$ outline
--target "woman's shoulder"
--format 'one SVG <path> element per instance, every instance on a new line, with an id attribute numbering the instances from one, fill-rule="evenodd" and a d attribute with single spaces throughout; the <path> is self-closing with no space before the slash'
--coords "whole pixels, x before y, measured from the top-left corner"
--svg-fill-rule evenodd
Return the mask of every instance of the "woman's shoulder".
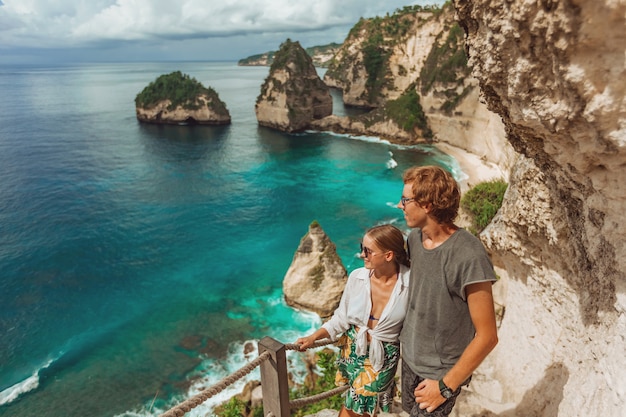
<path id="1" fill-rule="evenodd" d="M 349 276 L 349 280 L 364 280 L 368 278 L 369 278 L 370 271 L 364 267 L 360 267 L 352 271 Z"/>

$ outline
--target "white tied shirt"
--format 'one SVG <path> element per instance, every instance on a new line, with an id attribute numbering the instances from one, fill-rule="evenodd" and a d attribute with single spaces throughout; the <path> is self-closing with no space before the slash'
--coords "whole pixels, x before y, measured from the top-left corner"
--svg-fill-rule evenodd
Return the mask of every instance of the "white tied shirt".
<path id="1" fill-rule="evenodd" d="M 384 365 L 384 353 L 383 342 L 398 342 L 408 305 L 409 268 L 401 264 L 397 281 L 388 302 L 379 318 L 377 326 L 373 329 L 368 328 L 369 317 L 372 308 L 370 276 L 370 270 L 363 268 L 358 268 L 351 273 L 346 284 L 340 303 L 330 320 L 321 326 L 327 330 L 332 340 L 336 340 L 338 336 L 347 330 L 352 324 L 359 328 L 356 339 L 356 355 L 365 355 L 367 351 L 367 334 L 371 337 L 369 357 L 374 370 L 379 371 Z"/>

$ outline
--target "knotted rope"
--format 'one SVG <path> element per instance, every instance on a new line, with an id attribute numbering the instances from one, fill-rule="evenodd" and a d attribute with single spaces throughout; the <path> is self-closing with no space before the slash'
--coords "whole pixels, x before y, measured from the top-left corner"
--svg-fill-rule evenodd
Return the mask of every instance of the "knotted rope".
<path id="1" fill-rule="evenodd" d="M 322 400 L 333 396 L 341 393 L 349 389 L 348 385 L 344 385 L 325 392 L 311 396 L 297 399 L 290 401 L 289 405 L 291 409 L 301 408 L 302 407 Z M 337 342 L 329 339 L 322 339 L 324 340 L 317 341 L 311 346 L 307 349 L 310 349 L 336 343 Z M 288 350 L 299 350 L 299 345 L 295 344 L 289 344 L 284 346 Z"/>
<path id="2" fill-rule="evenodd" d="M 252 361 L 232 374 L 224 378 L 211 387 L 188 399 L 182 403 L 162 414 L 160 417 L 181 417 L 202 403 L 231 385 L 236 381 L 249 373 L 272 355 L 269 351 L 265 351 Z"/>
<path id="3" fill-rule="evenodd" d="M 265 351 L 252 361 L 232 374 L 224 378 L 210 388 L 206 389 L 164 413 L 159 417 L 181 417 L 213 396 L 219 393 L 239 379 L 248 374 L 272 355 L 269 351 Z M 290 403 L 290 408 L 297 408 L 324 399 L 348 389 L 348 386 L 343 386 L 314 396 L 298 399 Z M 315 342 L 309 349 L 319 347 L 335 343 L 334 341 L 327 339 Z M 286 350 L 299 350 L 299 345 L 295 344 L 284 344 Z"/>
<path id="4" fill-rule="evenodd" d="M 306 405 L 312 404 L 319 401 L 333 396 L 341 393 L 349 389 L 349 385 L 344 385 L 322 393 L 307 397 L 294 400 L 289 403 L 291 409 L 294 409 L 302 407 Z"/>

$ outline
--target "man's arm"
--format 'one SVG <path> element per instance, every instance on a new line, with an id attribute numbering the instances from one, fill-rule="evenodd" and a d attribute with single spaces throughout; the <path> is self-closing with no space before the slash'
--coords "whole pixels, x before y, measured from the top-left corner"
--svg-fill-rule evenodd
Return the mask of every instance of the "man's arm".
<path id="1" fill-rule="evenodd" d="M 466 348 L 456 364 L 443 378 L 445 384 L 454 391 L 470 376 L 497 344 L 498 341 L 492 289 L 492 282 L 482 282 L 469 285 L 466 289 L 467 299 L 470 315 L 476 331 L 475 337 Z"/>
<path id="2" fill-rule="evenodd" d="M 454 391 L 468 378 L 494 348 L 498 341 L 492 291 L 492 282 L 481 282 L 468 285 L 466 291 L 469 312 L 476 331 L 475 336 L 466 348 L 458 361 L 443 378 L 445 384 Z M 431 412 L 445 401 L 439 390 L 438 381 L 430 380 L 423 380 L 415 390 L 416 402 L 420 404 L 421 408 Z"/>

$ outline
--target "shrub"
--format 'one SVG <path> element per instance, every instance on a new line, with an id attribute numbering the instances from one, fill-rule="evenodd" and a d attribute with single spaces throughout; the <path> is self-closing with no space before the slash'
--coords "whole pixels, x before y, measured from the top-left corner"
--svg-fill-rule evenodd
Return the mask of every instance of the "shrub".
<path id="1" fill-rule="evenodd" d="M 300 386 L 291 391 L 291 395 L 292 399 L 308 397 L 314 395 L 336 388 L 335 383 L 335 377 L 337 370 L 336 360 L 337 354 L 329 350 L 326 350 L 315 353 L 319 358 L 317 363 L 323 374 L 317 380 L 314 388 L 310 389 L 304 386 Z M 339 394 L 292 411 L 292 417 L 298 417 L 313 414 L 324 409 L 328 409 L 339 410 L 343 404 L 343 398 Z"/>
<path id="2" fill-rule="evenodd" d="M 316 353 L 318 359 L 317 363 L 322 372 L 312 389 L 302 385 L 291 390 L 290 395 L 291 399 L 302 398 L 311 396 L 325 392 L 335 388 L 335 375 L 337 371 L 336 361 L 337 357 L 337 353 L 327 349 Z M 263 410 L 262 406 L 249 410 L 248 405 L 236 397 L 230 399 L 214 409 L 216 417 L 243 417 L 248 416 L 251 410 L 253 417 L 263 417 Z M 291 415 L 294 417 L 301 417 L 306 415 L 313 414 L 324 409 L 330 409 L 339 410 L 343 404 L 343 399 L 339 394 L 332 397 L 313 403 L 292 411 Z"/>
<path id="3" fill-rule="evenodd" d="M 385 105 L 385 112 L 386 116 L 394 120 L 397 125 L 407 132 L 413 132 L 417 127 L 421 130 L 425 139 L 432 139 L 432 132 L 428 126 L 428 122 L 420 102 L 420 97 L 412 84 L 402 95 L 395 100 L 388 101 Z"/>
<path id="4" fill-rule="evenodd" d="M 244 417 L 248 415 L 247 405 L 242 401 L 236 397 L 232 397 L 230 400 L 217 407 L 214 411 L 217 417 Z M 254 417 L 263 417 L 263 407 L 255 407 L 252 411 Z"/>
<path id="5" fill-rule="evenodd" d="M 507 183 L 500 179 L 481 183 L 476 186 L 465 193 L 461 200 L 461 207 L 467 210 L 472 217 L 472 226 L 469 230 L 475 234 L 480 233 L 491 221 L 500 208 L 502 204 L 504 194 L 507 188 Z"/>
<path id="6" fill-rule="evenodd" d="M 468 59 L 464 45 L 464 32 L 456 22 L 451 28 L 446 39 L 440 45 L 438 40 L 433 46 L 420 73 L 421 86 L 421 91 L 423 95 L 427 94 L 435 83 L 461 83 L 465 77 L 467 77 L 471 71 L 468 65 Z"/>

